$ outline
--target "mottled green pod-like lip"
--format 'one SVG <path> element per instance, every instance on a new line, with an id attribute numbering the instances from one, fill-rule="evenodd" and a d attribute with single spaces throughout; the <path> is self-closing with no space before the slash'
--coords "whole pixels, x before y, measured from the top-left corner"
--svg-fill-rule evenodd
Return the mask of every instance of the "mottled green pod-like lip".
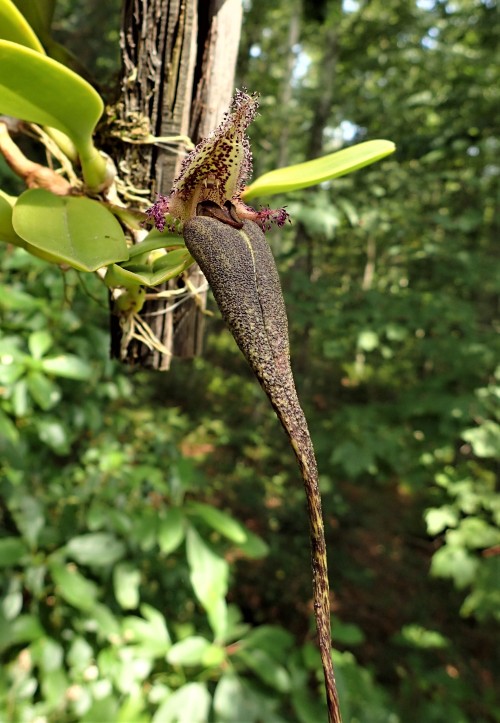
<path id="1" fill-rule="evenodd" d="M 207 278 L 220 311 L 231 333 L 269 399 L 288 437 L 297 459 L 307 495 L 312 555 L 314 607 L 329 710 L 329 723 L 341 723 L 331 652 L 330 606 L 326 547 L 316 460 L 306 420 L 297 395 L 290 363 L 287 316 L 277 268 L 269 245 L 262 230 L 255 222 L 244 220 L 240 228 L 234 226 L 233 214 L 237 215 L 239 209 L 227 204 L 222 207 L 211 202 L 198 204 L 198 215 L 185 222 L 183 234 L 187 248 Z"/>

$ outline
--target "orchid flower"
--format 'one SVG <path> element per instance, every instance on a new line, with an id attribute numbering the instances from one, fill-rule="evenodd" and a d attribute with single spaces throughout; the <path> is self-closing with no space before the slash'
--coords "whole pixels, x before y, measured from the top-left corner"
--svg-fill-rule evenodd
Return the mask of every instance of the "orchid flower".
<path id="1" fill-rule="evenodd" d="M 167 215 L 182 224 L 205 209 L 210 208 L 210 214 L 231 225 L 241 225 L 241 220 L 250 219 L 266 230 L 273 222 L 282 227 L 290 217 L 284 209 L 263 209 L 257 211 L 243 203 L 241 196 L 252 170 L 252 155 L 246 130 L 257 114 L 258 106 L 258 96 L 237 90 L 229 110 L 216 130 L 198 144 L 183 161 L 181 169 L 168 196 L 159 195 L 157 201 L 146 213 L 158 230 L 163 231 L 168 224 Z"/>

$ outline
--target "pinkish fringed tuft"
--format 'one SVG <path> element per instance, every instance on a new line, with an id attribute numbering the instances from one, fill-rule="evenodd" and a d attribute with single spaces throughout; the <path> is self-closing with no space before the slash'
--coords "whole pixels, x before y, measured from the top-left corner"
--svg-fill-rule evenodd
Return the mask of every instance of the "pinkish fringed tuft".
<path id="1" fill-rule="evenodd" d="M 169 211 L 169 197 L 164 195 L 158 194 L 158 199 L 151 207 L 146 210 L 146 215 L 154 224 L 159 231 L 164 231 L 166 224 L 165 216 Z"/>

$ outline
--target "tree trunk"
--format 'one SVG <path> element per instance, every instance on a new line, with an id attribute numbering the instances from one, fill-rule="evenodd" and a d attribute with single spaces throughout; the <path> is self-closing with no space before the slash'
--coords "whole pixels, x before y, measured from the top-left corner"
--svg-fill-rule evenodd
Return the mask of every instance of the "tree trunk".
<path id="1" fill-rule="evenodd" d="M 122 59 L 121 100 L 119 107 L 122 123 L 135 124 L 148 119 L 151 134 L 157 137 L 188 136 L 196 143 L 217 125 L 231 100 L 242 19 L 242 0 L 124 0 L 121 40 Z M 194 296 L 189 293 L 147 301 L 140 313 L 141 321 L 149 327 L 158 343 L 153 347 L 133 337 L 123 351 L 122 330 L 117 316 L 111 318 L 112 353 L 127 362 L 162 370 L 168 369 L 174 356 L 191 357 L 201 352 L 206 291 Z M 125 149 L 120 170 L 126 174 L 127 183 L 153 200 L 157 193 L 168 194 L 185 152 L 185 146 L 178 144 L 169 147 L 154 145 L 128 145 Z M 204 286 L 204 278 L 197 267 L 192 267 L 184 278 L 155 289 L 161 291 L 189 286 L 196 289 Z"/>

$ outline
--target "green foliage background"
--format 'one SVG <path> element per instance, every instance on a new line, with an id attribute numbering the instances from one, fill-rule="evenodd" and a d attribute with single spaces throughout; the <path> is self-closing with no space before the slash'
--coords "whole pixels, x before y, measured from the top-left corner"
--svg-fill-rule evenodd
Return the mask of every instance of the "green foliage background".
<path id="1" fill-rule="evenodd" d="M 337 4 L 252 1 L 245 15 L 238 82 L 262 94 L 261 114 L 251 131 L 256 174 L 361 140 L 384 137 L 398 144 L 395 157 L 314 190 L 300 191 L 284 199 L 295 223 L 270 237 L 281 268 L 290 320 L 294 369 L 318 455 L 328 539 L 334 614 L 335 658 L 345 721 L 421 721 L 481 723 L 500 719 L 500 700 L 493 681 L 499 666 L 500 503 L 497 460 L 500 449 L 497 292 L 498 274 L 495 262 L 498 139 L 492 127 L 499 89 L 493 63 L 499 15 L 490 2 Z M 209 325 L 205 359 L 178 364 L 166 375 L 126 370 L 108 360 L 107 297 L 96 278 L 61 272 L 18 249 L 2 245 L 0 369 L 0 486 L 1 508 L 0 719 L 4 721 L 287 721 L 314 722 L 323 718 L 319 656 L 314 647 L 306 512 L 294 459 L 273 414 L 217 315 Z M 114 52 L 98 38 L 113 40 L 113 21 L 88 14 L 85 3 L 60 3 L 61 31 L 87 22 L 94 44 L 70 48 L 108 82 Z"/>

